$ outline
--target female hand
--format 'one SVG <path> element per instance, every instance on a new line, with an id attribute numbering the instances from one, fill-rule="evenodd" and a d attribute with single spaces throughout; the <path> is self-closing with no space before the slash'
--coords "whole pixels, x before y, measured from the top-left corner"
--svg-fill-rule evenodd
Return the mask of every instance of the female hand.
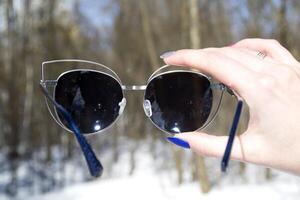
<path id="1" fill-rule="evenodd" d="M 282 46 L 276 40 L 260 39 L 245 39 L 229 47 L 217 48 L 210 48 L 195 50 L 180 50 L 162 55 L 162 57 L 167 64 L 172 65 L 197 68 L 213 77 L 226 85 L 235 91 L 242 97 L 249 107 L 250 115 L 249 125 L 246 131 L 235 139 L 231 155 L 232 159 L 263 165 L 283 170 L 300 175 L 300 63 Z M 193 151 L 199 154 L 207 156 L 222 157 L 224 152 L 228 137 L 226 136 L 217 136 L 196 132 L 182 133 L 174 136 L 177 138 L 187 142 Z M 264 58 L 258 57 L 258 52 L 262 52 L 268 55 Z"/>

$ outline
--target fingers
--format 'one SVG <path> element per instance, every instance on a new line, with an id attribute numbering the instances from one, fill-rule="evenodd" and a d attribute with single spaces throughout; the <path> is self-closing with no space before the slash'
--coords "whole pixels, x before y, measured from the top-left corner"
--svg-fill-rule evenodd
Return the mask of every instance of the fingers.
<path id="1" fill-rule="evenodd" d="M 266 153 L 266 144 L 262 139 L 260 135 L 254 134 L 248 131 L 239 136 L 236 136 L 233 145 L 230 157 L 230 159 L 257 164 L 263 165 L 267 165 L 267 163 L 274 162 L 270 160 L 269 152 Z M 188 143 L 189 147 L 196 153 L 200 155 L 214 157 L 222 158 L 227 144 L 228 136 L 219 136 L 209 135 L 205 133 L 195 132 L 184 133 L 176 134 L 174 137 L 184 141 Z"/>
<path id="2" fill-rule="evenodd" d="M 189 67 L 193 68 L 197 68 L 201 71 L 210 75 L 226 85 L 236 91 L 242 96 L 247 93 L 247 91 L 251 90 L 251 83 L 253 83 L 255 79 L 255 73 L 246 68 L 244 65 L 232 59 L 221 54 L 217 54 L 200 50 L 180 50 L 164 58 L 165 63 L 172 65 Z"/>
<path id="3" fill-rule="evenodd" d="M 219 136 L 209 135 L 205 133 L 194 132 L 190 132 L 188 133 L 183 133 L 175 135 L 175 137 L 183 140 L 189 143 L 191 149 L 198 154 L 206 156 L 219 157 L 219 158 L 223 156 L 227 142 L 228 138 L 227 136 Z M 231 154 L 231 159 L 239 160 L 241 161 L 245 161 L 245 156 L 246 156 L 241 144 L 242 144 L 240 138 L 236 137 L 234 141 L 234 143 Z"/>
<path id="4" fill-rule="evenodd" d="M 271 57 L 267 56 L 263 59 L 257 56 L 257 51 L 254 51 L 249 49 L 237 47 L 225 47 L 221 48 L 209 48 L 203 49 L 204 51 L 213 52 L 219 54 L 223 54 L 223 55 L 235 60 L 237 62 L 241 63 L 245 66 L 250 70 L 257 72 L 261 72 L 270 70 L 271 66 L 270 63 L 275 63 L 275 62 Z"/>
<path id="5" fill-rule="evenodd" d="M 270 56 L 275 60 L 279 61 L 281 63 L 289 64 L 293 64 L 298 63 L 297 61 L 288 50 L 281 45 L 278 41 L 271 39 L 264 39 L 254 38 L 252 39 L 245 39 L 240 41 L 233 45 L 233 47 L 237 47 L 246 48 L 250 49 L 254 51 L 260 51 Z"/>

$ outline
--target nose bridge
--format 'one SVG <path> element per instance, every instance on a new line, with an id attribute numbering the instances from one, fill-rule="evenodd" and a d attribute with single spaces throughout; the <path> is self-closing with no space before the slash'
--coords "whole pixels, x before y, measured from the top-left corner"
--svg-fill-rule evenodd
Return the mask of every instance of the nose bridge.
<path id="1" fill-rule="evenodd" d="M 122 89 L 124 90 L 131 91 L 144 91 L 146 89 L 147 85 L 122 85 Z"/>

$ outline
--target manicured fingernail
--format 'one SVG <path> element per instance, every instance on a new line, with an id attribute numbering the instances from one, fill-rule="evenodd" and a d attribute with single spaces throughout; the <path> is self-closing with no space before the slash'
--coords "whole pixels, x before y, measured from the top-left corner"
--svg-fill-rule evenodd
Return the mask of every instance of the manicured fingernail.
<path id="1" fill-rule="evenodd" d="M 189 143 L 181 139 L 174 137 L 167 137 L 167 140 L 172 143 L 183 148 L 189 149 L 190 147 L 190 145 L 188 144 Z"/>
<path id="2" fill-rule="evenodd" d="M 160 58 L 163 59 L 164 59 L 176 53 L 174 52 L 176 51 L 168 51 L 160 55 Z"/>

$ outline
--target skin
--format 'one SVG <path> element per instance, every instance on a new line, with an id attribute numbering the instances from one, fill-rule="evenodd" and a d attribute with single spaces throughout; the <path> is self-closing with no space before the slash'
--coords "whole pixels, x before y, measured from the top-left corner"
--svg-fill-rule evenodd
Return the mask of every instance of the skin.
<path id="1" fill-rule="evenodd" d="M 196 68 L 218 80 L 228 86 L 240 95 L 248 105 L 250 113 L 250 118 L 247 130 L 241 135 L 236 138 L 232 149 L 231 158 L 237 160 L 261 165 L 286 171 L 295 174 L 300 175 L 300 69 L 300 63 L 292 56 L 290 52 L 281 45 L 276 40 L 264 39 L 244 39 L 229 47 L 200 49 L 194 50 L 191 49 L 179 50 L 164 58 L 165 64 Z M 197 153 L 205 156 L 222 157 L 224 152 L 228 137 L 226 136 L 216 136 L 202 132 L 192 132 L 188 133 L 182 133 L 174 136 L 188 142 L 192 150 Z M 263 59 L 258 56 L 258 52 L 264 52 L 267 56 Z"/>

